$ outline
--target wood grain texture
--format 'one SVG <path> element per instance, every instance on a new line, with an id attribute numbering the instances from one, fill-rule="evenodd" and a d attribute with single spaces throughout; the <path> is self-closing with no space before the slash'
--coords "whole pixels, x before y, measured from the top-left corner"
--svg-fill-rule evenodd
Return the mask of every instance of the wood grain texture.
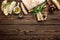
<path id="1" fill-rule="evenodd" d="M 48 19 L 46 21 L 43 22 L 37 22 L 34 16 L 34 18 L 32 14 L 24 15 L 24 19 L 20 19 L 18 18 L 18 15 L 8 15 L 8 16 L 4 16 L 4 14 L 2 13 L 2 11 L 0 10 L 0 40 L 60 40 L 60 11 L 55 11 L 54 14 L 51 13 L 51 14 L 48 14 Z M 0 7 L 3 0 L 0 0 Z M 21 2 L 21 0 L 14 0 L 18 2 L 18 1 Z M 11 0 L 8 0 L 8 1 L 11 1 Z M 44 11 L 45 13 L 46 11 Z M 21 13 L 23 13 L 22 11 Z M 60 1 L 60 0 L 57 0 Z M 59 2 L 60 3 L 60 2 Z M 0 8 L 1 9 L 1 8 Z"/>

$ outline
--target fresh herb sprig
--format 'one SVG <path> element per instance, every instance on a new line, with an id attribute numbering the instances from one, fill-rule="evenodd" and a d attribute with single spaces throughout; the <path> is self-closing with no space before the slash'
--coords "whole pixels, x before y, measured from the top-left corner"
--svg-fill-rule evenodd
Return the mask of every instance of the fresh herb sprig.
<path id="1" fill-rule="evenodd" d="M 46 4 L 46 2 L 44 2 L 38 6 L 33 8 L 31 12 L 35 15 L 39 12 L 41 12 L 44 8 L 44 7 Z"/>

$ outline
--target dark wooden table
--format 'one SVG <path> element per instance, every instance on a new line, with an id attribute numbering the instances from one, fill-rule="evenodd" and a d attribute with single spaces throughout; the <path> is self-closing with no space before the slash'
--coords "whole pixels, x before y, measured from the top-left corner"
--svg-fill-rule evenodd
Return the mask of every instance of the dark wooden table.
<path id="1" fill-rule="evenodd" d="M 54 14 L 51 13 L 51 15 L 48 15 L 48 18 L 47 21 L 44 21 L 44 22 L 37 22 L 35 19 L 31 14 L 29 14 L 24 16 L 24 19 L 20 19 L 18 18 L 18 15 L 9 15 L 9 16 L 4 16 L 4 14 L 2 13 L 2 11 L 0 10 L 0 40 L 60 40 L 60 11 L 55 11 Z M 0 0 L 0 7 L 3 0 Z M 21 0 L 16 0 L 16 1 L 21 1 Z M 21 13 L 23 13 L 21 12 Z M 9 0 L 10 1 L 10 0 Z M 1 9 L 1 8 L 0 8 Z"/>

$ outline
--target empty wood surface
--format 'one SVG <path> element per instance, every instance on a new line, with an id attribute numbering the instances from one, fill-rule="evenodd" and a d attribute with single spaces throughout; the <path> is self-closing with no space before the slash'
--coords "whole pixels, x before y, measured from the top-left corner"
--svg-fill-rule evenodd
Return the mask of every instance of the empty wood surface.
<path id="1" fill-rule="evenodd" d="M 3 12 L 0 10 L 0 40 L 60 40 L 60 11 L 55 11 L 53 15 L 53 13 L 49 14 L 47 20 L 43 22 L 37 22 L 35 18 L 34 18 L 32 14 L 24 15 L 24 19 L 19 19 L 18 15 L 15 15 L 11 14 L 13 15 L 4 16 Z M 0 0 L 0 5 L 1 7 L 1 4 L 3 0 Z M 19 2 L 17 1 L 21 2 L 21 0 L 15 0 L 15 1 Z M 12 0 L 7 0 L 10 1 Z M 57 0 L 59 1 L 60 1 L 60 0 Z M 22 11 L 21 13 L 23 13 Z M 1 9 L 2 8 L 0 8 L 0 9 Z"/>

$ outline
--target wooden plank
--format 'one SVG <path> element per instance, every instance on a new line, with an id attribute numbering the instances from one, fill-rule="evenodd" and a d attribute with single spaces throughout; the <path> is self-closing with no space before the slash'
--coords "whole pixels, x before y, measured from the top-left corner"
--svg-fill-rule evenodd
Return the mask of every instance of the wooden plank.
<path id="1" fill-rule="evenodd" d="M 60 35 L 60 25 L 52 25 L 54 26 L 50 25 L 0 25 L 0 39 L 6 40 L 4 39 L 8 40 L 7 39 L 9 40 L 10 39 L 14 40 L 13 39 L 17 40 L 20 39 L 18 40 L 22 39 L 20 40 L 27 39 L 25 40 L 29 39 L 30 40 L 31 38 L 35 39 L 36 37 L 36 39 L 41 38 L 39 39 L 44 38 L 45 38 L 46 39 L 45 40 L 47 39 L 46 38 L 50 38 L 55 39 L 55 37 L 58 37 L 59 39 Z"/>
<path id="2" fill-rule="evenodd" d="M 15 33 L 16 31 L 16 33 L 20 32 L 24 32 L 24 31 L 28 32 L 32 31 L 33 32 L 37 32 L 39 35 L 40 33 L 43 34 L 41 33 L 45 34 L 44 32 L 48 32 L 46 34 L 49 33 L 47 34 L 51 33 L 49 34 L 55 34 L 56 36 L 55 32 L 57 32 L 58 34 L 56 35 L 60 35 L 59 34 L 58 32 L 60 32 L 60 26 L 59 28 L 60 25 L 52 25 L 54 26 L 50 25 L 0 25 L 0 32 L 3 33 L 7 33 L 7 34 L 11 33 Z"/>
<path id="3" fill-rule="evenodd" d="M 35 19 L 35 21 L 31 19 L 29 20 L 23 19 L 25 20 L 21 19 L 23 20 L 0 20 L 0 25 L 4 24 L 4 25 L 8 24 L 6 25 L 15 25 L 26 24 L 34 24 L 38 25 L 43 24 L 60 24 L 60 20 L 49 20 L 42 22 L 37 22 Z"/>

